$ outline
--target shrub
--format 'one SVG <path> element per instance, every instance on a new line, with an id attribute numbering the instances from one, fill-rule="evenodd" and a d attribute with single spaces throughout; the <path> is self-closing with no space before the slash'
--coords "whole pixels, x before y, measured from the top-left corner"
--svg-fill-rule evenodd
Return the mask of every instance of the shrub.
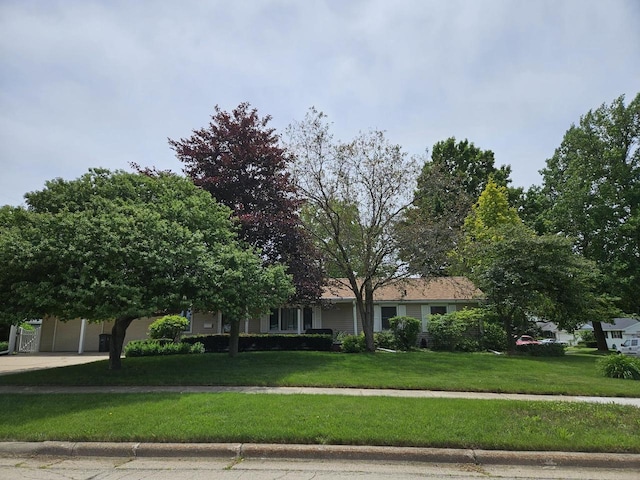
<path id="1" fill-rule="evenodd" d="M 1 341 L 0 344 L 0 352 L 2 352 L 7 351 L 9 347 L 9 343 L 6 341 Z"/>
<path id="2" fill-rule="evenodd" d="M 503 327 L 497 323 L 485 322 L 483 326 L 482 345 L 483 349 L 486 350 L 505 351 L 507 348 L 507 335 Z"/>
<path id="3" fill-rule="evenodd" d="M 347 353 L 360 353 L 366 351 L 366 341 L 364 335 L 347 335 L 343 337 L 342 342 L 342 352 Z"/>
<path id="4" fill-rule="evenodd" d="M 179 340 L 181 333 L 189 327 L 189 321 L 187 318 L 177 315 L 168 315 L 155 320 L 149 327 L 149 334 L 150 338 L 155 339 L 167 338 L 172 339 L 175 343 Z"/>
<path id="5" fill-rule="evenodd" d="M 640 380 L 640 359 L 636 359 L 620 354 L 611 354 L 598 359 L 597 364 L 598 370 L 606 377 L 612 378 Z"/>
<path id="6" fill-rule="evenodd" d="M 538 344 L 516 345 L 516 352 L 538 357 L 556 357 L 565 355 L 565 346 L 561 344 L 553 343 L 555 344 Z"/>
<path id="7" fill-rule="evenodd" d="M 313 334 L 291 335 L 245 334 L 239 335 L 239 351 L 301 350 L 320 351 L 331 351 L 333 344 L 333 340 L 332 335 Z M 223 352 L 228 351 L 229 345 L 229 334 L 215 334 L 213 335 L 199 335 L 183 337 L 181 341 L 184 343 L 194 344 L 198 342 L 202 343 L 206 352 Z"/>
<path id="8" fill-rule="evenodd" d="M 417 339 L 421 329 L 421 321 L 415 318 L 406 316 L 398 316 L 390 319 L 389 322 L 394 336 L 396 347 L 401 350 L 408 350 L 417 346 Z"/>
<path id="9" fill-rule="evenodd" d="M 389 330 L 382 330 L 384 331 L 374 333 L 374 343 L 376 348 L 396 349 L 396 344 L 393 332 Z"/>
<path id="10" fill-rule="evenodd" d="M 430 345 L 433 350 L 460 351 L 470 352 L 480 350 L 479 334 L 480 330 L 479 327 L 483 318 L 483 310 L 479 309 L 468 309 L 441 315 L 432 316 L 428 326 L 428 331 L 430 339 Z"/>
<path id="11" fill-rule="evenodd" d="M 204 347 L 201 343 L 191 344 L 183 342 L 178 343 L 162 341 L 153 339 L 149 340 L 138 340 L 129 342 L 124 349 L 125 357 L 133 357 L 152 356 L 197 353 L 204 353 Z"/>

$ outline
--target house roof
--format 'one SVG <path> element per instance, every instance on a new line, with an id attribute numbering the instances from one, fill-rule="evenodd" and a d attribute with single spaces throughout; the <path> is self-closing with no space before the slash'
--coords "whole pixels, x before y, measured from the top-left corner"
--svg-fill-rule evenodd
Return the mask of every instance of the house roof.
<path id="1" fill-rule="evenodd" d="M 602 322 L 601 324 L 603 331 L 625 331 L 631 327 L 635 327 L 640 323 L 637 319 L 631 318 L 614 318 L 612 323 L 608 323 Z M 593 329 L 591 322 L 589 322 L 580 329 L 589 330 Z"/>
<path id="2" fill-rule="evenodd" d="M 374 302 L 394 302 L 443 301 L 451 302 L 476 301 L 484 296 L 482 292 L 474 286 L 472 282 L 464 277 L 439 277 L 437 278 L 410 278 L 399 280 L 378 289 L 374 294 Z M 322 299 L 332 301 L 354 301 L 355 296 L 348 283 L 347 279 L 330 279 L 324 288 Z"/>

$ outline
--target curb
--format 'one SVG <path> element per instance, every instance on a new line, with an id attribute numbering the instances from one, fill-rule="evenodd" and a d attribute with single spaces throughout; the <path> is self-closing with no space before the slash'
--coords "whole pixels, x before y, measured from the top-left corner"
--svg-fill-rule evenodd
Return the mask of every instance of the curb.
<path id="1" fill-rule="evenodd" d="M 502 465 L 523 466 L 605 468 L 632 469 L 640 467 L 640 454 L 565 452 L 507 451 L 408 447 L 332 445 L 273 444 L 207 443 L 158 443 L 72 442 L 46 441 L 42 442 L 0 442 L 0 457 L 27 456 L 86 457 L 183 458 L 217 458 L 328 460 L 341 460 L 417 462 L 444 464 Z"/>

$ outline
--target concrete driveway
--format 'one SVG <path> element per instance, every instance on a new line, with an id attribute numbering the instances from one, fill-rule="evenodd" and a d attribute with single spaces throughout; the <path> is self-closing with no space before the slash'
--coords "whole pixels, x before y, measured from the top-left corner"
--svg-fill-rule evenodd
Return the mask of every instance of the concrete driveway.
<path id="1" fill-rule="evenodd" d="M 23 354 L 4 355 L 0 356 L 0 375 L 5 375 L 24 371 L 44 369 L 87 363 L 102 360 L 108 359 L 108 353 L 86 353 L 82 354 L 72 353 L 45 353 Z"/>

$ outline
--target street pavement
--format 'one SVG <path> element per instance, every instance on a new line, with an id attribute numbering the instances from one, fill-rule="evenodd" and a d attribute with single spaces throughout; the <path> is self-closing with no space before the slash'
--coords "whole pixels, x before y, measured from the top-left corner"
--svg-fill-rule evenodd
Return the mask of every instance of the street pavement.
<path id="1" fill-rule="evenodd" d="M 365 461 L 410 462 L 467 465 L 501 465 L 560 468 L 633 469 L 640 471 L 640 454 L 599 454 L 575 452 L 524 452 L 396 447 L 322 445 L 222 444 L 165 444 L 143 443 L 0 442 L 0 458 L 39 457 L 84 458 L 88 457 L 147 458 L 189 458 L 194 459 L 229 458 L 236 462 L 244 462 L 248 459 L 289 459 L 309 461 Z M 250 394 L 324 394 L 370 396 L 390 396 L 420 398 L 453 398 L 585 402 L 631 405 L 640 408 L 640 398 L 563 396 L 403 390 L 282 387 L 214 387 L 200 386 L 80 387 L 18 386 L 3 385 L 0 377 L 0 394 L 17 393 L 51 394 L 56 393 L 113 393 L 164 392 L 205 393 L 236 392 Z M 107 359 L 107 354 L 62 355 L 56 354 L 0 356 L 0 375 L 42 368 L 50 368 Z"/>

